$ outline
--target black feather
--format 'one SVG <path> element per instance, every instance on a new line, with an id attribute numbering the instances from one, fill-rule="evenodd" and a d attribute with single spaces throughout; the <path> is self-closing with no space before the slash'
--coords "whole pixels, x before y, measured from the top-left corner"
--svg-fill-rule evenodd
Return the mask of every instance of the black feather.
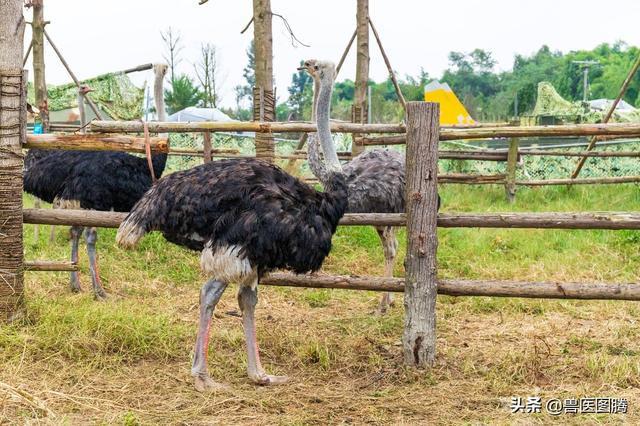
<path id="1" fill-rule="evenodd" d="M 242 254 L 260 274 L 272 269 L 287 269 L 300 273 L 318 270 L 331 248 L 331 238 L 347 207 L 347 190 L 343 174 L 333 175 L 324 192 L 320 192 L 288 174 L 277 166 L 255 159 L 231 159 L 212 162 L 164 177 L 136 204 L 124 223 L 140 227 L 145 232 L 160 230 L 167 240 L 194 250 L 202 250 L 208 241 L 213 248 L 235 245 L 240 247 Z"/>
<path id="2" fill-rule="evenodd" d="M 88 151 L 30 150 L 25 159 L 24 190 L 49 203 L 53 203 L 55 199 L 78 201 L 83 209 L 106 211 L 112 210 L 127 213 L 133 206 L 152 185 L 152 181 L 146 158 L 139 157 L 120 152 Z M 156 177 L 161 176 L 166 164 L 166 154 L 157 154 L 152 157 Z"/>

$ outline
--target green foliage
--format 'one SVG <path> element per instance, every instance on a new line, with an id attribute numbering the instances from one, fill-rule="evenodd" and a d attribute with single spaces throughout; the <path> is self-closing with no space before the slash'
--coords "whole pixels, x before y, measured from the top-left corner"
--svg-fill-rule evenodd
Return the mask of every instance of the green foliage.
<path id="1" fill-rule="evenodd" d="M 511 71 L 497 71 L 491 52 L 479 49 L 468 52 L 453 52 L 449 54 L 450 66 L 443 74 L 440 80 L 449 84 L 473 117 L 481 121 L 497 121 L 506 120 L 513 116 L 531 113 L 536 103 L 539 83 L 547 80 L 557 89 L 560 95 L 569 101 L 581 101 L 583 94 L 583 75 L 581 67 L 572 61 L 587 60 L 599 61 L 600 65 L 591 68 L 589 75 L 590 99 L 605 98 L 615 98 L 628 72 L 640 54 L 640 49 L 621 42 L 611 44 L 604 43 L 591 50 L 574 51 L 564 54 L 545 45 L 530 55 L 516 54 Z M 371 89 L 371 112 L 372 122 L 390 122 L 402 120 L 404 115 L 392 83 L 389 78 L 381 82 L 368 82 Z M 349 79 L 335 83 L 331 115 L 336 119 L 351 120 L 351 107 L 354 99 L 355 83 Z M 424 86 L 432 79 L 423 68 L 417 76 L 407 75 L 398 82 L 406 100 L 422 100 L 424 96 Z M 294 111 L 296 116 L 310 110 L 311 94 L 300 90 L 299 81 L 295 80 L 289 90 L 294 89 L 296 96 L 292 103 L 280 108 L 279 117 L 283 119 Z M 635 75 L 623 99 L 631 104 L 640 107 L 640 74 Z"/>
<path id="2" fill-rule="evenodd" d="M 200 95 L 198 89 L 191 78 L 185 74 L 182 74 L 175 79 L 171 81 L 171 89 L 165 89 L 165 102 L 169 113 L 171 114 L 190 106 L 195 106 L 200 100 Z"/>
<path id="3" fill-rule="evenodd" d="M 286 119 L 293 120 L 297 120 L 310 119 L 310 113 L 313 96 L 313 85 L 312 80 L 308 73 L 304 70 L 300 70 L 292 76 L 292 84 L 288 87 L 289 97 L 286 103 L 287 111 L 287 115 Z M 279 110 L 278 116 L 282 114 Z"/>
<path id="4" fill-rule="evenodd" d="M 234 87 L 236 99 L 237 109 L 240 110 L 240 104 L 245 98 L 252 102 L 252 91 L 255 84 L 255 44 L 253 39 L 246 51 L 248 63 L 243 70 L 243 76 L 247 84 L 243 85 L 238 85 Z"/>

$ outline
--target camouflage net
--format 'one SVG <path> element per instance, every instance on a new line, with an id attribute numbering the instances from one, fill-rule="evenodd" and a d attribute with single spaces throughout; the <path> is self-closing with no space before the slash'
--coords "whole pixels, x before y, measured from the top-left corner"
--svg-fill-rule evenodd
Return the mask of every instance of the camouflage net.
<path id="1" fill-rule="evenodd" d="M 142 118 L 143 112 L 144 88 L 137 88 L 125 74 L 108 74 L 96 78 L 83 81 L 80 83 L 89 86 L 92 90 L 89 95 L 99 108 L 108 114 L 113 120 L 136 120 Z M 77 88 L 75 83 L 48 87 L 48 102 L 50 111 L 58 111 L 78 107 L 77 96 Z M 28 101 L 35 105 L 33 84 L 29 82 L 28 91 Z"/>
<path id="2" fill-rule="evenodd" d="M 579 157 L 543 156 L 531 156 L 523 155 L 521 164 L 517 167 L 517 180 L 536 180 L 568 178 L 575 169 Z M 599 177 L 636 176 L 640 175 L 640 163 L 637 158 L 611 157 L 595 158 L 591 157 L 587 159 L 584 167 L 580 173 L 580 177 Z M 459 173 L 489 175 L 506 173 L 506 162 L 477 161 L 463 160 L 441 160 L 440 165 L 440 173 Z M 610 145 L 603 149 L 609 152 L 622 151 L 638 151 L 640 147 L 640 142 L 634 142 L 617 145 Z M 557 149 L 553 151 L 565 151 L 570 152 L 585 151 L 585 146 L 568 149 Z M 451 149 L 447 145 L 446 149 Z"/>
<path id="3" fill-rule="evenodd" d="M 523 117 L 522 125 L 574 123 L 598 123 L 603 122 L 605 116 L 613 101 L 607 102 L 602 110 L 598 110 L 594 109 L 580 101 L 572 102 L 565 99 L 558 93 L 551 83 L 547 82 L 540 82 L 538 85 L 538 91 L 536 104 L 533 111 L 530 115 Z M 623 110 L 616 109 L 609 122 L 640 122 L 640 110 L 635 109 Z M 545 118 L 553 120 L 545 122 Z"/>

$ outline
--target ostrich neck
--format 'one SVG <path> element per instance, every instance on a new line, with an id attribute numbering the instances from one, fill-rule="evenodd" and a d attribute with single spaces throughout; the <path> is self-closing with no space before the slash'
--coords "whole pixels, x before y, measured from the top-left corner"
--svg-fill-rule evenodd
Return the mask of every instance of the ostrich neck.
<path id="1" fill-rule="evenodd" d="M 331 173 L 338 173 L 342 171 L 331 135 L 330 126 L 330 108 L 333 82 L 331 78 L 325 78 L 320 80 L 320 88 L 318 96 L 316 112 L 318 135 L 325 158 L 327 171 Z"/>
<path id="2" fill-rule="evenodd" d="M 316 114 L 318 98 L 320 87 L 319 81 L 315 78 L 312 80 L 314 81 L 313 94 L 313 99 L 311 111 L 311 120 L 312 122 L 316 122 Z"/>
<path id="3" fill-rule="evenodd" d="M 164 171 L 166 165 L 168 154 L 166 153 L 159 153 L 155 154 L 152 154 L 152 160 L 153 168 L 156 179 L 160 179 Z M 146 165 L 146 159 L 145 162 Z"/>

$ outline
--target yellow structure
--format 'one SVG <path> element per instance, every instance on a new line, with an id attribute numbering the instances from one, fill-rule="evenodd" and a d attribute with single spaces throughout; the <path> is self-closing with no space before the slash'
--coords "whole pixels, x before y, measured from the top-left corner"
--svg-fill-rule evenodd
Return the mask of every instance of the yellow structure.
<path id="1" fill-rule="evenodd" d="M 440 125 L 447 125 L 474 124 L 475 122 L 447 83 L 441 83 L 435 80 L 426 85 L 424 91 L 424 99 L 428 102 L 435 102 L 440 103 Z"/>

